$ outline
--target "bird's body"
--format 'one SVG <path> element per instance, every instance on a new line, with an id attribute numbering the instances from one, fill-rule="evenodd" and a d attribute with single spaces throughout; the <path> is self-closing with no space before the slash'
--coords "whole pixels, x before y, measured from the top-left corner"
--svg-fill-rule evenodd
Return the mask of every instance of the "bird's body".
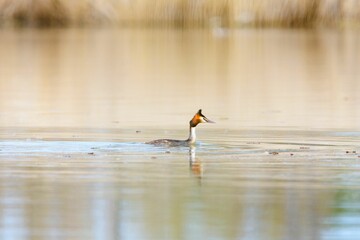
<path id="1" fill-rule="evenodd" d="M 189 135 L 188 139 L 184 140 L 166 139 L 159 139 L 148 142 L 146 143 L 149 144 L 155 145 L 174 146 L 188 146 L 196 143 L 196 126 L 200 123 L 214 123 L 214 122 L 208 119 L 201 113 L 201 109 L 200 109 L 189 122 L 190 126 Z"/>

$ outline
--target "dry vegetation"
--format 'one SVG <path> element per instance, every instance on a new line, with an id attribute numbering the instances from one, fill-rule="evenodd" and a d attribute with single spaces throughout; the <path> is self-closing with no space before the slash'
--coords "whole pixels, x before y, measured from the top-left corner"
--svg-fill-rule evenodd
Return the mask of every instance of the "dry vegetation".
<path id="1" fill-rule="evenodd" d="M 185 27 L 216 26 L 234 27 L 243 26 L 306 26 L 336 24 L 357 24 L 360 19 L 360 0 L 354 0 L 227 0 L 75 0 L 0 0 L 0 26 L 46 26 L 69 25 L 92 25 L 103 24 L 126 25 L 164 25 Z"/>

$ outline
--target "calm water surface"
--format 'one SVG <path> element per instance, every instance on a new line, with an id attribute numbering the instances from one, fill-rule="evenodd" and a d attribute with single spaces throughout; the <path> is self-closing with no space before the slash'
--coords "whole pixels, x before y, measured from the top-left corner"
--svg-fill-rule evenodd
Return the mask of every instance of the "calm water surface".
<path id="1" fill-rule="evenodd" d="M 309 30 L 239 30 L 235 31 L 177 30 L 126 30 L 102 29 L 0 30 L 0 239 L 358 239 L 360 235 L 360 108 L 360 67 L 360 33 L 355 31 Z M 199 108 L 217 124 L 200 125 L 198 131 L 199 143 L 194 147 L 167 148 L 147 145 L 145 141 L 163 137 L 186 138 L 189 120 Z"/>

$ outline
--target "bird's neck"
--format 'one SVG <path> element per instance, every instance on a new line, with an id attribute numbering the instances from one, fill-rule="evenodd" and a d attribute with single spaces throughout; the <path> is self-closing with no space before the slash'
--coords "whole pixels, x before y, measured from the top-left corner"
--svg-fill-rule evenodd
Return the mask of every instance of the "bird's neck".
<path id="1" fill-rule="evenodd" d="M 196 130 L 195 132 L 196 127 L 194 127 L 190 126 L 189 135 L 189 137 L 187 141 L 192 144 L 195 143 L 196 139 Z"/>

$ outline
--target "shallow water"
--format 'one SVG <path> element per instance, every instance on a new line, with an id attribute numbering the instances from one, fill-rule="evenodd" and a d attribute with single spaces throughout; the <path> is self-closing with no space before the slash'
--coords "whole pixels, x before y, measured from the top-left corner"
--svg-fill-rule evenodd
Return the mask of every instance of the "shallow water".
<path id="1" fill-rule="evenodd" d="M 360 234 L 360 152 L 358 141 L 360 136 L 359 101 L 359 33 L 354 31 L 308 30 L 241 30 L 229 32 L 221 29 L 213 32 L 200 30 L 126 30 L 102 29 L 8 30 L 0 32 L 0 190 L 0 239 L 357 239 Z M 203 114 L 218 123 L 200 125 L 197 130 L 199 141 L 195 147 L 165 148 L 143 143 L 161 137 L 186 139 L 189 120 L 199 108 L 203 108 Z"/>

